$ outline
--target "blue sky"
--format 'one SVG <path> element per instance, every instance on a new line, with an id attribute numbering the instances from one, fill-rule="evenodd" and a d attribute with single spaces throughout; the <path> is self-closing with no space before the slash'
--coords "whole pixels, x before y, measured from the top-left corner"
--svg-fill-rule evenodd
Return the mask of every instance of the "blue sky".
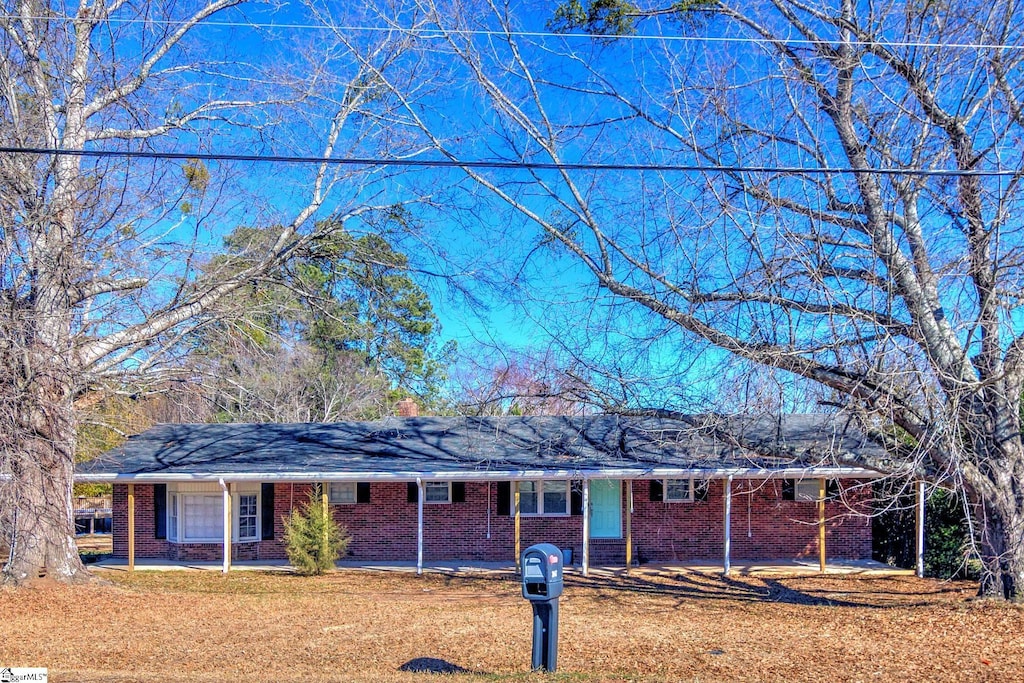
<path id="1" fill-rule="evenodd" d="M 660 395 L 649 398 L 660 406 L 707 394 L 723 357 L 638 308 L 602 293 L 581 265 L 543 242 L 540 230 L 501 202 L 467 181 L 459 170 L 394 170 L 377 174 L 388 178 L 357 188 L 345 183 L 332 194 L 321 215 L 364 203 L 408 202 L 424 228 L 396 241 L 421 270 L 446 277 L 420 276 L 421 283 L 430 291 L 446 340 L 456 340 L 466 354 L 479 354 L 479 347 L 554 353 L 567 364 L 582 357 L 626 379 L 647 380 Z M 643 78 L 673 78 L 671 74 L 658 75 L 664 50 L 687 51 L 689 67 L 703 68 L 709 53 L 736 50 L 735 46 L 714 44 L 699 46 L 636 41 L 605 44 L 586 38 L 523 37 L 523 54 L 543 74 L 592 88 L 595 76 L 582 66 L 588 64 L 632 99 L 650 100 Z M 313 167 L 262 164 L 240 165 L 210 163 L 215 177 L 239 176 L 232 181 L 241 191 L 237 198 L 227 193 L 204 201 L 216 211 L 198 229 L 215 252 L 224 233 L 237 225 L 288 219 L 307 198 Z M 483 127 L 499 123 L 476 88 L 465 83 L 466 72 L 446 73 L 443 65 L 427 63 L 426 72 L 450 78 L 447 89 L 426 93 L 416 109 L 462 159 L 552 159 L 532 145 L 518 148 L 500 136 L 501 126 L 486 134 Z M 302 113 L 261 130 L 218 126 L 212 136 L 194 140 L 182 135 L 168 142 L 174 150 L 191 144 L 204 151 L 239 151 L 284 154 L 317 154 L 325 126 L 315 109 L 338 94 L 327 89 Z M 196 34 L 202 43 L 239 48 L 250 57 L 299 62 L 294 46 L 317 48 L 321 32 L 306 28 L 301 12 L 278 12 L 270 17 L 247 10 L 247 17 L 265 25 L 256 31 L 236 26 L 210 26 Z M 562 161 L 646 163 L 679 160 L 679 148 L 635 145 L 625 124 L 611 124 L 606 135 L 594 135 L 584 127 L 575 129 L 579 139 L 559 146 Z M 628 205 L 646 202 L 639 173 L 573 173 L 573 177 L 610 220 L 631 220 Z M 561 98 L 556 89 L 544 85 L 547 114 L 564 125 L 581 126 L 596 118 L 626 115 L 626 108 L 608 109 L 608 98 L 584 94 Z M 550 198 L 530 187 L 526 173 L 510 171 L 487 175 L 517 192 L 519 199 L 546 218 L 555 208 Z M 350 138 L 334 156 L 373 157 L 377 152 L 378 132 L 365 139 Z M 545 4 L 524 16 L 523 30 L 542 30 L 551 5 Z M 332 53 L 340 72 L 354 65 L 341 51 Z M 354 32 L 356 42 L 373 41 L 378 34 Z M 557 174 L 545 171 L 539 178 L 559 187 Z M 297 26 L 266 28 L 267 22 Z M 436 151 L 417 155 L 438 159 Z M 529 116 L 537 113 L 522 100 Z M 512 78 L 506 85 L 522 89 Z"/>
<path id="2" fill-rule="evenodd" d="M 351 118 L 334 156 L 370 158 L 381 155 L 418 159 L 442 158 L 412 119 L 413 113 L 459 159 L 552 161 L 516 118 L 515 107 L 536 124 L 540 117 L 530 98 L 535 87 L 557 128 L 559 161 L 595 163 L 729 163 L 750 159 L 789 165 L 817 165 L 809 152 L 794 152 L 798 144 L 824 141 L 816 150 L 827 166 L 845 165 L 845 158 L 830 143 L 824 119 L 801 120 L 800 91 L 780 76 L 760 45 L 751 42 L 627 40 L 607 44 L 587 37 L 519 36 L 520 55 L 533 66 L 532 80 L 527 80 L 500 36 L 477 34 L 471 39 L 486 49 L 481 65 L 509 95 L 510 106 L 500 113 L 436 37 L 422 37 L 417 51 L 399 58 L 388 72 L 397 89 L 411 98 L 408 108 L 382 93 L 366 115 Z M 422 227 L 394 239 L 423 273 L 419 280 L 430 291 L 446 339 L 454 339 L 471 355 L 479 344 L 500 349 L 556 349 L 566 363 L 581 356 L 624 378 L 649 379 L 648 400 L 668 405 L 713 394 L 717 383 L 734 381 L 722 371 L 723 356 L 634 305 L 603 295 L 579 259 L 546 242 L 537 225 L 455 169 L 392 169 L 354 176 L 334 189 L 320 216 L 362 205 L 406 202 Z M 736 203 L 739 216 L 722 213 L 723 196 L 733 191 L 726 176 L 711 174 L 578 170 L 570 173 L 581 201 L 555 171 L 479 171 L 543 220 L 581 231 L 580 244 L 593 257 L 597 247 L 571 215 L 584 207 L 629 250 L 654 249 L 647 257 L 684 286 L 689 273 L 701 270 L 703 288 L 730 288 L 752 226 L 770 235 L 780 214 Z M 311 27 L 293 4 L 269 16 L 257 7 L 225 14 L 227 25 L 245 16 L 260 26 L 216 25 L 198 30 L 191 48 L 214 60 L 236 53 L 259 67 L 211 61 L 209 68 L 233 77 L 220 79 L 228 93 L 259 93 L 273 88 L 238 77 L 265 69 L 269 75 L 326 64 L 315 94 L 300 106 L 263 119 L 241 115 L 235 126 L 213 125 L 202 136 L 177 135 L 158 142 L 164 149 L 314 155 L 321 149 L 330 111 L 343 96 L 341 85 L 354 73 L 355 61 L 344 49 L 329 46 L 329 34 Z M 213 175 L 234 190 L 191 203 L 214 211 L 197 228 L 213 251 L 223 235 L 237 224 L 262 224 L 288 219 L 307 198 L 314 166 L 211 163 Z M 342 34 L 360 48 L 381 39 L 382 32 L 358 30 L 382 22 L 372 16 L 341 16 L 347 5 L 328 5 L 339 11 Z M 552 3 L 516 3 L 522 30 L 542 30 Z M 772 179 L 773 191 L 824 203 L 806 178 Z M 752 125 L 774 126 L 779 136 L 766 142 L 735 134 L 725 108 Z M 804 316 L 787 328 L 784 319 L 761 333 L 777 339 L 814 329 Z M 186 88 L 166 94 L 165 106 L 175 106 L 210 92 Z M 733 35 L 717 23 L 687 28 L 697 35 L 718 39 Z M 741 335 L 755 332 L 748 314 L 737 308 L 731 324 Z M 678 37 L 680 27 L 652 22 L 641 27 L 645 33 Z M 613 257 L 628 283 L 644 285 L 622 256 Z M 647 122 L 629 118 L 636 112 L 610 93 L 613 89 L 651 116 Z M 769 238 L 762 244 L 770 255 L 785 255 L 789 245 Z M 710 151 L 707 159 L 687 149 L 692 142 Z M 959 238 L 935 231 L 934 244 Z M 836 259 L 851 258 L 845 247 L 834 247 Z M 846 180 L 838 199 L 856 192 Z M 194 212 L 181 230 L 195 229 Z M 935 227 L 946 217 L 934 215 Z"/>

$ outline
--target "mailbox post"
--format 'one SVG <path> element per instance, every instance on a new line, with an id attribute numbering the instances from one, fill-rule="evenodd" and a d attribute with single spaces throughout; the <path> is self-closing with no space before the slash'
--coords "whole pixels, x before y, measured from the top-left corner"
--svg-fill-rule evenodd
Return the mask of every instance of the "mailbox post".
<path id="1" fill-rule="evenodd" d="M 532 670 L 556 671 L 557 659 L 558 621 L 558 601 L 563 589 L 563 557 L 559 548 L 552 544 L 542 543 L 527 548 L 523 553 L 521 560 L 522 576 L 522 593 L 524 598 L 530 601 L 533 611 L 533 637 Z"/>

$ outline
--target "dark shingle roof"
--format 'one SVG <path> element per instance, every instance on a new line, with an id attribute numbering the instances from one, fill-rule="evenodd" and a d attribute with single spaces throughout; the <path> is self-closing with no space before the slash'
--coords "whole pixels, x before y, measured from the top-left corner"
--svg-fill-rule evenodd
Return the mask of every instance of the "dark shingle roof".
<path id="1" fill-rule="evenodd" d="M 158 477 L 260 475 L 266 480 L 304 475 L 393 475 L 399 477 L 427 473 L 608 472 L 618 470 L 649 471 L 684 468 L 698 470 L 833 467 L 851 464 L 864 455 L 881 456 L 881 448 L 864 437 L 847 418 L 825 415 L 788 415 L 780 417 L 690 417 L 675 419 L 602 415 L 582 417 L 442 417 L 390 418 L 381 421 L 296 424 L 171 424 L 154 427 L 91 462 L 78 465 L 79 479 Z"/>

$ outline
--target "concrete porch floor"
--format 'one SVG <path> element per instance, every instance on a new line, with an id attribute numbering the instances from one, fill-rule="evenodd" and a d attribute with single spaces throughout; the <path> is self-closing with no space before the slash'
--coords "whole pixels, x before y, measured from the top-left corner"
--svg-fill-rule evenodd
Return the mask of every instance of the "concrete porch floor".
<path id="1" fill-rule="evenodd" d="M 768 576 L 775 577 L 810 576 L 820 574 L 818 562 L 799 560 L 764 560 L 758 561 L 732 563 L 730 574 L 741 576 Z M 826 574 L 833 575 L 894 576 L 913 576 L 913 570 L 896 568 L 871 560 L 837 560 L 826 565 Z M 423 567 L 423 572 L 448 574 L 497 573 L 515 574 L 514 563 L 484 562 L 426 562 Z M 137 559 L 134 568 L 139 571 L 172 571 L 189 570 L 222 571 L 222 562 L 173 562 L 157 559 Z M 722 573 L 721 564 L 698 562 L 679 562 L 662 564 L 649 564 L 633 567 L 630 572 L 648 573 L 694 572 L 708 574 Z M 348 560 L 335 564 L 340 571 L 416 572 L 416 562 L 359 562 Z M 292 568 L 286 560 L 268 560 L 264 561 L 240 561 L 232 564 L 232 571 L 260 571 L 291 572 Z M 92 567 L 114 571 L 127 571 L 127 561 L 122 558 L 112 558 L 95 563 Z M 590 575 L 614 576 L 627 574 L 623 566 L 590 566 Z M 567 573 L 579 575 L 581 571 L 579 564 L 567 568 Z"/>

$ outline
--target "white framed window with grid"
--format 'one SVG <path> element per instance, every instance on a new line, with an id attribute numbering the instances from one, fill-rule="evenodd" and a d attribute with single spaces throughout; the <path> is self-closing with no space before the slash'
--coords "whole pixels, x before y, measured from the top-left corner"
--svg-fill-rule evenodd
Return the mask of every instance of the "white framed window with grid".
<path id="1" fill-rule="evenodd" d="M 820 482 L 816 479 L 802 479 L 794 481 L 794 500 L 805 502 L 817 502 L 820 498 Z"/>
<path id="2" fill-rule="evenodd" d="M 667 502 L 693 502 L 694 498 L 694 482 L 692 478 L 670 478 L 664 480 L 664 500 Z"/>
<path id="3" fill-rule="evenodd" d="M 329 504 L 353 504 L 357 503 L 357 482 L 329 482 Z"/>
<path id="4" fill-rule="evenodd" d="M 546 480 L 542 481 L 519 481 L 520 509 L 520 514 L 527 516 L 553 516 L 568 515 L 570 511 L 570 482 L 566 480 Z"/>
<path id="5" fill-rule="evenodd" d="M 258 540 L 259 526 L 259 522 L 258 495 L 246 493 L 238 495 L 237 540 L 242 541 Z"/>
<path id="6" fill-rule="evenodd" d="M 179 521 L 178 504 L 179 502 L 177 493 L 173 491 L 168 492 L 167 514 L 168 518 L 167 523 L 167 530 L 168 540 L 173 541 L 178 541 L 178 529 Z"/>
<path id="7" fill-rule="evenodd" d="M 176 543 L 223 542 L 224 530 L 224 503 L 223 492 L 217 484 L 188 483 L 168 486 L 166 512 L 168 540 Z M 243 484 L 239 489 L 232 492 L 232 542 L 259 540 L 261 517 L 259 488 Z"/>
<path id="8" fill-rule="evenodd" d="M 424 483 L 424 502 L 438 504 L 450 503 L 452 501 L 451 488 L 451 482 L 428 481 Z"/>

